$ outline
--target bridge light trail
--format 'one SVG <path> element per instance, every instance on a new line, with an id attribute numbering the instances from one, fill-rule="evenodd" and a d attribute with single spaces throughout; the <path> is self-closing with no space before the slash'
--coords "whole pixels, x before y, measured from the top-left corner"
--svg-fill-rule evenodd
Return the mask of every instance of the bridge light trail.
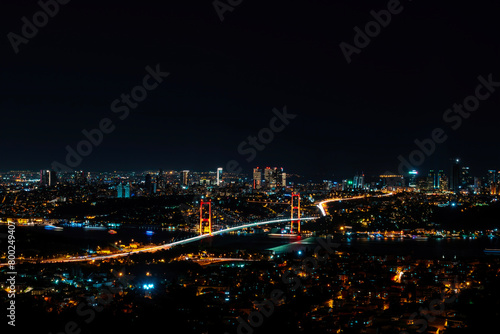
<path id="1" fill-rule="evenodd" d="M 40 263 L 57 263 L 80 262 L 98 261 L 102 260 L 111 259 L 129 256 L 135 254 L 149 252 L 154 252 L 171 248 L 172 247 L 198 241 L 210 237 L 210 234 L 204 234 L 174 242 L 157 246 L 153 246 L 127 252 L 96 256 L 81 256 L 68 258 L 50 259 L 40 261 Z M 291 221 L 293 219 L 288 218 L 286 219 L 281 219 L 264 221 L 245 224 L 221 230 L 212 232 L 212 235 L 216 235 L 234 231 L 245 228 L 258 226 L 260 225 L 273 224 L 287 222 Z M 318 219 L 315 217 L 304 217 L 299 220 L 311 220 Z M 8 265 L 7 263 L 1 263 L 0 267 Z"/>
<path id="2" fill-rule="evenodd" d="M 325 200 L 318 203 L 317 206 L 321 212 L 322 216 L 326 216 L 326 212 L 324 206 L 326 203 L 343 201 L 360 199 L 365 198 L 364 194 L 359 196 L 344 198 L 334 198 Z M 386 194 L 382 195 L 378 195 L 370 196 L 371 197 L 381 197 L 390 196 L 394 194 L 393 192 Z"/>

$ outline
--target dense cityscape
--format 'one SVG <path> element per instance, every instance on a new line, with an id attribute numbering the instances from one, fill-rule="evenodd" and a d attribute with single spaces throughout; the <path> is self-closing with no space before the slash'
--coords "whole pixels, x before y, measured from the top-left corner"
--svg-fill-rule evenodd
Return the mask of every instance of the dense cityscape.
<path id="1" fill-rule="evenodd" d="M 498 332 L 500 313 L 500 203 L 499 107 L 500 85 L 499 1 L 358 0 L 354 1 L 226 0 L 187 1 L 127 0 L 114 1 L 18 0 L 1 3 L 0 131 L 0 333 L 83 334 L 175 333 L 190 334 L 473 334 Z"/>
<path id="2" fill-rule="evenodd" d="M 350 179 L 313 182 L 279 167 L 254 168 L 251 175 L 228 173 L 221 168 L 206 172 L 181 171 L 101 172 L 9 171 L 0 174 L 0 219 L 3 237 L 15 225 L 16 265 L 16 284 L 1 283 L 3 301 L 16 292 L 17 311 L 36 319 L 45 319 L 43 327 L 47 332 L 65 331 L 65 325 L 71 332 L 139 329 L 158 318 L 179 323 L 189 333 L 235 332 L 240 333 L 274 332 L 282 327 L 291 332 L 340 333 L 385 333 L 402 332 L 463 333 L 480 329 L 496 317 L 498 309 L 481 306 L 485 301 L 497 303 L 500 266 L 498 255 L 499 171 L 490 170 L 477 177 L 456 159 L 447 175 L 441 170 L 423 174 L 412 170 L 406 175 L 385 174 L 374 176 L 357 173 Z M 9 273 L 9 253 L 2 249 L 2 271 Z M 30 323 L 16 323 L 20 327 L 31 327 Z"/>

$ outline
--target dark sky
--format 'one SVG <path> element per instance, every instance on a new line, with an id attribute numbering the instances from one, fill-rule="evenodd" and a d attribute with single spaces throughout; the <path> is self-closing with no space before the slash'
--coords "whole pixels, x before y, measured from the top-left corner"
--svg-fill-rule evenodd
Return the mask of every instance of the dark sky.
<path id="1" fill-rule="evenodd" d="M 413 140 L 429 138 L 434 128 L 442 128 L 449 137 L 417 169 L 425 172 L 430 168 L 450 169 L 449 159 L 458 155 L 477 174 L 485 174 L 487 169 L 500 169 L 498 146 L 500 87 L 454 131 L 442 118 L 445 111 L 474 93 L 480 75 L 500 81 L 499 1 L 477 1 L 471 2 L 419 0 L 401 1 L 402 12 L 391 15 L 391 20 L 348 64 L 339 46 L 342 41 L 353 45 L 356 25 L 362 29 L 373 18 L 369 11 L 386 9 L 389 1 L 317 0 L 244 0 L 220 20 L 212 1 L 113 1 L 73 0 L 59 8 L 59 12 L 15 53 L 7 34 L 11 32 L 22 36 L 23 15 L 30 21 L 41 8 L 37 1 L 2 1 L 0 13 L 1 54 L 0 61 L 0 170 L 49 168 L 54 160 L 65 164 L 67 145 L 75 148 L 84 137 L 81 131 L 95 129 L 103 118 L 110 118 L 115 127 L 76 168 L 93 171 L 163 169 L 213 170 L 235 159 L 247 173 L 255 166 L 282 166 L 285 170 L 313 177 L 334 178 L 348 177 L 361 170 L 373 174 L 398 170 L 398 155 L 406 157 L 417 148 Z M 237 147 L 248 137 L 269 126 L 274 107 L 281 111 L 284 106 L 297 117 L 248 163 Z M 111 103 L 142 83 L 147 66 L 154 67 L 171 74 L 122 120 L 111 109 Z"/>

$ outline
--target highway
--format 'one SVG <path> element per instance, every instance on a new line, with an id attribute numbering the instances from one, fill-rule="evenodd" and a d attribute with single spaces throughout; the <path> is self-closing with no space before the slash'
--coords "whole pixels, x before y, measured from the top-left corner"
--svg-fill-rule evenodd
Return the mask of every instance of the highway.
<path id="1" fill-rule="evenodd" d="M 368 196 L 362 195 L 353 197 L 343 198 L 335 198 L 324 200 L 318 203 L 317 206 L 321 212 L 322 216 L 326 216 L 326 212 L 324 206 L 324 204 L 332 202 L 336 202 L 352 200 L 373 197 L 381 197 L 392 196 L 393 194 L 392 192 L 387 194 L 381 195 Z"/>

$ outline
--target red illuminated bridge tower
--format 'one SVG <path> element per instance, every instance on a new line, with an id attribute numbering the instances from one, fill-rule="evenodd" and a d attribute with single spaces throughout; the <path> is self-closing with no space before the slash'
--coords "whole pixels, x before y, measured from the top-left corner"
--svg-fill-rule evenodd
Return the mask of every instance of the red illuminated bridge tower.
<path id="1" fill-rule="evenodd" d="M 200 204 L 200 235 L 207 234 L 212 234 L 212 226 L 211 205 L 211 201 L 204 201 L 202 200 Z"/>
<path id="2" fill-rule="evenodd" d="M 295 233 L 300 234 L 300 194 L 295 194 L 295 193 L 291 195 L 291 233 Z M 296 229 L 294 229 L 294 222 L 296 225 Z"/>

